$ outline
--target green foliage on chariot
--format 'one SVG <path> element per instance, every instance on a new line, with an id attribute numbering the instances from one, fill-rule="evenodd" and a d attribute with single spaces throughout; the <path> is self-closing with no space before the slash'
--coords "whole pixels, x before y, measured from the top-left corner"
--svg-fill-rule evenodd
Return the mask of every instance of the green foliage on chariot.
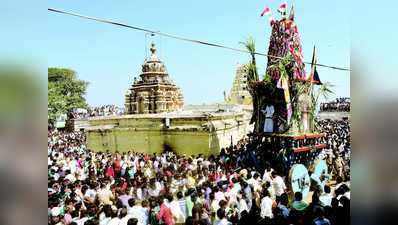
<path id="1" fill-rule="evenodd" d="M 316 129 L 318 129 L 318 125 L 316 121 L 316 107 L 318 104 L 321 96 L 322 97 L 325 99 L 327 99 L 331 94 L 335 94 L 334 93 L 331 88 L 334 86 L 330 83 L 328 82 L 324 82 L 326 83 L 323 83 L 316 88 L 316 90 L 312 90 L 311 95 L 311 99 L 310 112 L 313 124 L 314 124 Z M 315 89 L 313 84 L 311 82 L 312 88 L 313 89 Z"/>
<path id="2" fill-rule="evenodd" d="M 267 84 L 271 84 L 272 82 L 271 76 L 270 75 L 266 73 L 264 76 L 263 82 L 267 85 Z"/>
<path id="3" fill-rule="evenodd" d="M 89 82 L 77 79 L 76 72 L 70 69 L 62 68 L 48 68 L 48 122 L 52 124 L 54 123 L 57 117 L 63 114 L 68 114 L 72 109 L 79 108 L 87 108 L 86 100 L 84 96 Z"/>
<path id="4" fill-rule="evenodd" d="M 287 66 L 291 63 L 293 59 L 291 55 L 289 54 L 288 54 L 282 58 L 279 62 L 278 65 L 278 70 L 279 68 L 281 78 L 288 80 L 289 80 L 289 73 L 292 72 L 287 70 Z"/>
<path id="5" fill-rule="evenodd" d="M 272 69 L 277 68 L 279 72 L 281 78 L 286 79 L 288 82 L 289 80 L 289 74 L 292 71 L 288 70 L 288 65 L 293 61 L 293 57 L 289 54 L 287 54 L 287 55 L 281 58 L 278 63 L 274 64 L 269 66 L 269 69 Z M 271 78 L 269 74 L 266 74 L 264 77 L 264 81 L 266 82 L 271 81 Z"/>
<path id="6" fill-rule="evenodd" d="M 255 56 L 256 52 L 256 48 L 254 39 L 250 36 L 243 44 L 250 55 L 250 62 L 245 65 L 245 69 L 247 78 L 248 86 L 249 93 L 250 93 L 252 97 L 253 107 L 253 113 L 250 121 L 250 125 L 254 123 L 254 130 L 258 132 L 259 132 L 260 128 L 260 111 L 258 110 L 259 106 L 263 103 L 260 97 L 256 92 L 254 87 L 257 83 L 259 80 L 258 71 L 256 63 L 256 58 Z"/>
<path id="7" fill-rule="evenodd" d="M 249 53 L 251 57 L 250 63 L 246 64 L 246 67 L 248 82 L 258 81 L 259 80 L 257 67 L 256 62 L 255 53 L 256 55 L 256 48 L 254 39 L 251 37 L 249 37 L 245 43 L 243 43 L 245 47 Z"/>

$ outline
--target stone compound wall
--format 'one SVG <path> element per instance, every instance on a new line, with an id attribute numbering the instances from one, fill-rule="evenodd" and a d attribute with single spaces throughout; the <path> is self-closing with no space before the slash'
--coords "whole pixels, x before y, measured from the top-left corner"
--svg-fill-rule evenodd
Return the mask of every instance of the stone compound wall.
<path id="1" fill-rule="evenodd" d="M 158 114 L 152 115 L 133 115 L 93 118 L 88 120 L 88 125 L 85 129 L 87 132 L 87 147 L 95 151 L 106 151 L 106 150 L 123 152 L 130 151 L 152 153 L 160 153 L 164 151 L 165 144 L 167 145 L 175 152 L 179 154 L 196 155 L 200 153 L 205 155 L 218 154 L 221 148 L 229 146 L 231 143 L 235 144 L 246 135 L 250 128 L 248 125 L 248 116 L 243 113 L 217 113 L 210 116 L 201 115 L 197 116 L 168 116 L 170 123 L 168 129 L 166 126 L 166 116 Z"/>

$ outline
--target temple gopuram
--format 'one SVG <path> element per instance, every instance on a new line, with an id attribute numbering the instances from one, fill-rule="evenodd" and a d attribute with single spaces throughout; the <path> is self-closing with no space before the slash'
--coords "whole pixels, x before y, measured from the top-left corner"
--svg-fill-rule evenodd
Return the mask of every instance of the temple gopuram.
<path id="1" fill-rule="evenodd" d="M 249 105 L 252 105 L 252 98 L 248 90 L 247 82 L 247 78 L 245 65 L 239 64 L 238 62 L 235 76 L 232 87 L 227 97 L 225 94 L 224 99 L 227 104 Z"/>
<path id="2" fill-rule="evenodd" d="M 150 49 L 151 53 L 150 58 L 145 60 L 142 66 L 142 73 L 140 74 L 138 79 L 134 77 L 134 82 L 130 89 L 127 92 L 125 96 L 125 114 L 149 114 L 175 111 L 181 109 L 184 105 L 182 92 L 179 87 L 175 85 L 173 81 L 171 80 L 164 64 L 161 60 L 157 58 L 155 45 L 153 42 Z"/>

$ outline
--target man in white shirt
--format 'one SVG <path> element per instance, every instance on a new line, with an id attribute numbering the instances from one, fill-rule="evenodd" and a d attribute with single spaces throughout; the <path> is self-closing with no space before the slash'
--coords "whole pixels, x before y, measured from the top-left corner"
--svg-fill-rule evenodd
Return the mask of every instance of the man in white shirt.
<path id="1" fill-rule="evenodd" d="M 276 174 L 274 170 L 272 173 L 273 180 L 272 181 L 273 188 L 274 186 L 275 195 L 278 196 L 283 195 L 281 194 L 285 193 L 286 187 L 285 182 L 284 184 L 283 178 Z"/>
<path id="2" fill-rule="evenodd" d="M 127 225 L 128 220 L 131 218 L 132 218 L 130 214 L 129 216 L 127 213 L 127 209 L 125 208 L 123 208 L 120 213 L 120 218 L 121 218 L 118 225 Z"/>
<path id="3" fill-rule="evenodd" d="M 249 208 L 246 201 L 244 194 L 241 191 L 238 196 L 238 201 L 239 199 L 238 203 L 239 207 L 239 214 L 240 216 L 242 212 L 245 211 L 249 212 Z"/>
<path id="4" fill-rule="evenodd" d="M 215 214 L 219 208 L 219 201 L 216 200 L 214 194 L 215 193 L 210 193 L 210 209 L 211 213 L 214 213 Z"/>
<path id="5" fill-rule="evenodd" d="M 70 173 L 67 175 L 66 175 L 64 179 L 67 180 L 68 180 L 72 183 L 74 183 L 76 180 L 76 176 L 75 178 L 74 174 Z"/>
<path id="6" fill-rule="evenodd" d="M 252 178 L 247 182 L 250 182 L 250 185 L 252 185 L 254 191 L 260 191 L 262 190 L 261 183 L 261 179 L 259 173 L 254 173 Z"/>
<path id="7" fill-rule="evenodd" d="M 217 210 L 217 216 L 219 219 L 215 221 L 215 224 L 218 225 L 231 225 L 232 223 L 227 220 L 227 216 L 225 210 L 224 210 L 220 208 L 220 209 Z"/>
<path id="8" fill-rule="evenodd" d="M 333 196 L 331 193 L 331 188 L 327 185 L 325 185 L 324 188 L 324 192 L 319 198 L 320 201 L 323 206 L 331 206 L 331 203 Z"/>
<path id="9" fill-rule="evenodd" d="M 272 208 L 273 202 L 269 195 L 269 194 L 268 190 L 264 190 L 264 196 L 261 201 L 260 207 L 261 209 L 260 216 L 263 218 L 267 217 L 269 218 L 273 218 Z"/>
<path id="10" fill-rule="evenodd" d="M 150 184 L 148 190 L 148 194 L 152 197 L 158 197 L 160 192 L 162 188 L 160 182 L 152 180 Z"/>
<path id="11" fill-rule="evenodd" d="M 137 225 L 146 225 L 147 218 L 146 209 L 140 205 L 141 204 L 135 202 L 134 198 L 132 198 L 128 200 L 128 204 L 129 206 L 127 210 L 127 214 L 131 217 L 129 218 L 136 218 L 138 221 Z"/>
<path id="12" fill-rule="evenodd" d="M 76 159 L 74 157 L 70 162 L 70 168 L 71 174 L 75 174 L 78 168 L 78 164 Z"/>
<path id="13" fill-rule="evenodd" d="M 271 174 L 273 171 L 273 169 L 271 168 L 266 168 L 263 175 L 263 178 L 262 178 L 264 182 L 268 182 L 267 181 L 271 183 L 272 181 Z"/>
<path id="14" fill-rule="evenodd" d="M 90 185 L 92 186 L 88 189 L 87 190 L 84 195 L 84 198 L 88 199 L 90 202 L 94 202 L 96 198 L 97 193 L 95 189 L 96 187 L 94 185 Z"/>
<path id="15" fill-rule="evenodd" d="M 247 173 L 247 178 L 246 183 L 247 183 L 252 187 L 253 187 L 254 181 L 254 179 L 251 173 L 249 173 L 248 175 Z"/>
<path id="16" fill-rule="evenodd" d="M 98 196 L 100 203 L 102 203 L 106 205 L 112 205 L 112 203 L 111 199 L 113 199 L 113 195 L 112 191 L 107 188 L 105 184 L 102 184 L 102 186 L 99 192 L 98 191 Z"/>
<path id="17" fill-rule="evenodd" d="M 185 216 L 184 212 L 182 212 L 179 202 L 177 199 L 173 199 L 170 204 L 170 208 L 173 216 L 175 219 L 175 223 L 178 224 L 184 224 L 186 219 Z"/>
<path id="18" fill-rule="evenodd" d="M 109 222 L 107 225 L 119 225 L 121 220 L 120 218 L 116 216 L 117 217 L 113 217 Z"/>
<path id="19" fill-rule="evenodd" d="M 225 200 L 225 196 L 223 192 L 222 193 L 222 189 L 223 188 L 219 187 L 218 192 L 215 193 L 215 200 L 218 202 L 222 200 Z"/>

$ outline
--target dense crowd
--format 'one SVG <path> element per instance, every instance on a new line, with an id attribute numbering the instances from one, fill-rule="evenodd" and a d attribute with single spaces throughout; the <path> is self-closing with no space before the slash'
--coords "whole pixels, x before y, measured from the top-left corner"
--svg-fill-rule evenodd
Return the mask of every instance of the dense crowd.
<path id="1" fill-rule="evenodd" d="M 78 119 L 100 116 L 122 115 L 124 114 L 124 109 L 115 105 L 105 105 L 103 106 L 94 107 L 90 107 L 87 109 L 76 109 L 71 112 L 71 118 Z"/>
<path id="2" fill-rule="evenodd" d="M 342 177 L 346 179 L 346 180 L 350 180 L 350 167 L 351 145 L 351 138 L 350 121 L 347 119 L 337 120 L 333 120 L 328 119 L 317 122 L 321 130 L 327 134 L 327 147 L 323 151 L 320 156 L 327 160 L 328 168 L 330 168 L 337 177 Z"/>
<path id="3" fill-rule="evenodd" d="M 326 120 L 318 122 L 322 130 L 327 133 L 327 147 L 318 156 L 326 158 L 337 182 L 325 185 L 322 190 L 315 190 L 309 200 L 303 198 L 301 192 L 292 193 L 288 186 L 286 173 L 274 167 L 275 163 L 268 159 L 262 160 L 258 153 L 258 143 L 261 138 L 254 136 L 241 140 L 237 145 L 222 150 L 219 155 L 206 157 L 202 155 L 191 156 L 177 155 L 171 152 L 160 154 L 146 154 L 130 151 L 122 153 L 94 152 L 86 148 L 84 132 L 63 132 L 48 130 L 48 224 L 70 224 L 87 225 L 91 224 L 114 225 L 136 224 L 140 225 L 175 224 L 221 225 L 236 224 L 337 224 L 349 224 L 350 216 L 350 180 L 349 173 L 350 151 L 350 121 L 343 120 L 339 121 Z"/>
<path id="4" fill-rule="evenodd" d="M 350 98 L 337 98 L 334 100 L 329 102 L 323 103 L 320 104 L 320 111 L 327 112 L 349 112 L 351 107 L 351 103 Z"/>

